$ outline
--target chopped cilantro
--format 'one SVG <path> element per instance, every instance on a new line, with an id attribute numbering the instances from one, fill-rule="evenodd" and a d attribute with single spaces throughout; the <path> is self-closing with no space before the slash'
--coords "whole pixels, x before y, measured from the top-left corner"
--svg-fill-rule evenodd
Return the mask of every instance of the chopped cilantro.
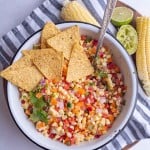
<path id="1" fill-rule="evenodd" d="M 91 37 L 87 37 L 85 41 L 87 43 L 91 42 L 92 38 Z"/>
<path id="2" fill-rule="evenodd" d="M 88 84 L 91 86 L 95 85 L 95 82 L 92 82 Z"/>
<path id="3" fill-rule="evenodd" d="M 29 94 L 31 102 L 33 105 L 35 107 L 39 109 L 42 109 L 45 105 L 46 107 L 46 103 L 43 99 L 43 97 L 39 98 L 41 99 L 36 98 L 35 93 L 31 92 Z"/>
<path id="4" fill-rule="evenodd" d="M 39 99 L 36 97 L 34 92 L 30 92 L 29 94 L 31 102 L 33 105 L 33 111 L 31 115 L 30 114 L 30 119 L 34 122 L 40 121 L 40 120 L 45 122 L 46 124 L 47 122 L 47 114 L 43 109 L 44 106 L 46 106 L 46 102 L 42 99 L 44 98 L 42 97 Z"/>
<path id="5" fill-rule="evenodd" d="M 47 123 L 48 119 L 47 121 L 47 114 L 44 110 L 40 110 L 35 108 L 34 107 L 33 112 L 30 117 L 30 118 L 33 122 L 42 121 L 46 123 Z"/>
<path id="6" fill-rule="evenodd" d="M 69 108 L 73 107 L 72 106 L 72 105 L 69 101 L 67 104 L 68 109 Z"/>
<path id="7" fill-rule="evenodd" d="M 107 78 L 108 76 L 109 75 L 105 72 L 102 71 L 98 72 L 98 75 L 102 78 Z"/>

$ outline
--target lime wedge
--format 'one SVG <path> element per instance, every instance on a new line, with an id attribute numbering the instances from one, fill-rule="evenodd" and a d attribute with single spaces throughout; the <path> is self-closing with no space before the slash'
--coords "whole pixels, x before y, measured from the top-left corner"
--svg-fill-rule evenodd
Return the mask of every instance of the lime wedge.
<path id="1" fill-rule="evenodd" d="M 134 54 L 136 51 L 138 43 L 138 38 L 136 30 L 130 25 L 125 25 L 121 26 L 117 33 L 116 37 L 125 48 L 130 55 Z"/>
<path id="2" fill-rule="evenodd" d="M 119 26 L 128 24 L 132 21 L 133 17 L 133 11 L 130 9 L 126 7 L 116 7 L 113 12 L 111 19 L 112 24 L 116 26 Z"/>

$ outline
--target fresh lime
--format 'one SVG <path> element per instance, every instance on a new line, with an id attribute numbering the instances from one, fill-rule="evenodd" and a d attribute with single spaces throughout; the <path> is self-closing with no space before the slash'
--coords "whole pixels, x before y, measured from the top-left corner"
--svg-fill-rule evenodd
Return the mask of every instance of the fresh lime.
<path id="1" fill-rule="evenodd" d="M 121 43 L 125 48 L 130 55 L 134 54 L 136 51 L 138 43 L 138 38 L 136 30 L 130 25 L 124 25 L 122 26 L 121 26 L 117 33 L 116 37 Z"/>
<path id="2" fill-rule="evenodd" d="M 112 24 L 116 26 L 119 26 L 128 24 L 132 21 L 133 17 L 133 11 L 130 9 L 126 7 L 116 7 L 113 12 L 111 19 Z"/>

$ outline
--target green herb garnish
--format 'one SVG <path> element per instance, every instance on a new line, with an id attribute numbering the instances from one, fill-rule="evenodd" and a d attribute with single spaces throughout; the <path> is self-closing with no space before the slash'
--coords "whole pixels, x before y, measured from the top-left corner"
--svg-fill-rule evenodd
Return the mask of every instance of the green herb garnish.
<path id="1" fill-rule="evenodd" d="M 29 94 L 31 102 L 35 108 L 36 107 L 38 109 L 42 109 L 45 105 L 46 107 L 46 103 L 43 99 L 43 98 L 42 96 L 39 100 L 35 95 L 35 93 L 31 92 Z"/>
<path id="2" fill-rule="evenodd" d="M 33 112 L 30 117 L 30 118 L 33 122 L 42 121 L 46 123 L 47 123 L 48 119 L 47 121 L 47 114 L 44 110 L 40 110 L 35 108 L 34 107 Z"/>
<path id="3" fill-rule="evenodd" d="M 91 86 L 95 85 L 95 82 L 92 82 L 88 84 Z"/>
<path id="4" fill-rule="evenodd" d="M 72 105 L 69 101 L 67 104 L 67 108 L 71 108 L 72 106 Z"/>
<path id="5" fill-rule="evenodd" d="M 109 75 L 105 72 L 102 71 L 98 72 L 98 75 L 102 78 L 107 78 L 108 76 Z"/>
<path id="6" fill-rule="evenodd" d="M 92 38 L 91 37 L 87 37 L 85 41 L 87 43 L 91 42 Z"/>
<path id="7" fill-rule="evenodd" d="M 30 118 L 33 122 L 42 121 L 46 123 L 47 123 L 47 115 L 48 117 L 47 111 L 46 113 L 43 109 L 45 105 L 46 106 L 47 103 L 43 100 L 43 97 L 42 97 L 39 99 L 36 97 L 34 92 L 30 92 L 29 94 L 31 102 L 33 105 L 33 111 L 31 115 L 30 114 Z"/>

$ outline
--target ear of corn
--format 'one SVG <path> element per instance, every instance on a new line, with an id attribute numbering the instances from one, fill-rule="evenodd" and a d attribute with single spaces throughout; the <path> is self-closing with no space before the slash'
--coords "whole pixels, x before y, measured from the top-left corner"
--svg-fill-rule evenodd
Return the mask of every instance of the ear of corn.
<path id="1" fill-rule="evenodd" d="M 145 52 L 146 56 L 147 68 L 149 78 L 150 80 L 150 18 L 147 18 L 147 28 L 146 33 L 145 46 Z"/>
<path id="2" fill-rule="evenodd" d="M 136 64 L 139 78 L 141 81 L 143 85 L 143 87 L 147 95 L 150 96 L 150 18 L 144 17 L 138 17 L 136 20 L 136 25 L 138 36 L 138 47 L 136 53 Z"/>
<path id="3" fill-rule="evenodd" d="M 72 1 L 68 2 L 62 9 L 61 14 L 62 19 L 66 21 L 81 21 L 93 24 L 97 26 L 100 26 L 98 22 L 95 19 L 88 11 L 87 9 L 82 6 L 76 1 Z"/>

